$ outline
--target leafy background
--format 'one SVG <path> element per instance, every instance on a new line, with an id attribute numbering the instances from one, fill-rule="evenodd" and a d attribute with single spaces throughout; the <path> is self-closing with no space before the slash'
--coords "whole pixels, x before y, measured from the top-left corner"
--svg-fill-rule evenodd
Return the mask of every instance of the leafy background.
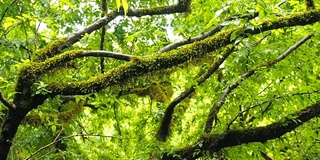
<path id="1" fill-rule="evenodd" d="M 219 100 L 222 90 L 237 79 L 244 73 L 257 65 L 275 58 L 307 34 L 314 34 L 313 38 L 301 46 L 289 57 L 272 67 L 259 70 L 255 75 L 245 80 L 229 95 L 225 104 L 218 114 L 220 122 L 215 128 L 215 133 L 222 133 L 238 114 L 239 117 L 230 125 L 230 129 L 244 129 L 257 126 L 263 126 L 279 120 L 319 100 L 319 62 L 320 27 L 318 22 L 312 25 L 277 29 L 244 39 L 238 44 L 235 52 L 227 59 L 219 70 L 222 76 L 213 75 L 201 85 L 196 87 L 196 92 L 177 106 L 172 124 L 172 133 L 167 143 L 159 142 L 154 138 L 168 103 L 183 91 L 196 83 L 196 78 L 207 69 L 218 57 L 216 52 L 196 62 L 186 64 L 169 70 L 161 71 L 133 79 L 122 85 L 111 87 L 89 96 L 76 96 L 76 102 L 87 101 L 86 105 L 77 112 L 70 112 L 71 119 L 66 120 L 61 118 L 60 114 L 73 108 L 74 104 L 65 103 L 58 97 L 50 98 L 42 105 L 28 114 L 32 117 L 37 115 L 38 119 L 30 119 L 20 126 L 9 155 L 9 159 L 24 159 L 42 147 L 61 137 L 75 135 L 74 137 L 66 138 L 34 155 L 33 158 L 57 159 L 146 159 L 164 152 L 172 152 L 178 148 L 192 144 L 201 136 L 206 119 L 212 104 Z M 104 49 L 125 54 L 144 56 L 153 54 L 168 44 L 179 40 L 198 35 L 210 30 L 231 15 L 259 12 L 259 16 L 250 21 L 237 19 L 223 23 L 224 29 L 245 25 L 249 28 L 264 20 L 277 19 L 276 13 L 283 16 L 306 10 L 303 1 L 289 0 L 279 7 L 275 5 L 280 2 L 273 0 L 263 1 L 233 0 L 225 1 L 192 0 L 190 13 L 137 17 L 124 16 L 118 17 L 106 26 Z M 63 0 L 55 1 L 40 0 L 40 1 L 0 0 L 0 7 L 2 18 L 0 29 L 0 88 L 8 100 L 12 101 L 17 73 L 22 65 L 29 62 L 29 58 L 40 48 L 59 38 L 64 37 L 82 29 L 100 18 L 101 14 L 100 1 Z M 319 134 L 319 119 L 315 118 L 308 122 L 279 138 L 262 143 L 253 143 L 222 149 L 216 156 L 232 159 L 263 159 L 263 152 L 273 159 L 320 159 Z M 47 93 L 46 86 L 52 82 L 81 81 L 100 74 L 100 58 L 87 57 L 75 61 L 73 69 L 60 68 L 58 72 L 49 73 L 33 86 L 37 93 Z M 70 49 L 99 50 L 100 30 L 86 36 L 79 42 Z M 177 2 L 172 0 L 166 1 L 124 1 L 130 8 L 148 8 L 156 6 L 171 5 Z M 117 60 L 105 59 L 105 72 L 125 63 Z M 161 89 L 167 97 L 161 99 L 157 93 L 152 93 L 152 86 L 169 84 L 169 88 Z M 149 88 L 148 95 L 132 94 L 133 88 Z M 108 10 L 119 8 L 119 1 L 108 1 Z M 7 108 L 0 104 L 0 121 L 3 121 Z M 258 45 L 254 46 L 263 36 L 267 36 Z M 251 107 L 248 112 L 240 113 Z M 212 159 L 212 154 L 206 156 Z"/>

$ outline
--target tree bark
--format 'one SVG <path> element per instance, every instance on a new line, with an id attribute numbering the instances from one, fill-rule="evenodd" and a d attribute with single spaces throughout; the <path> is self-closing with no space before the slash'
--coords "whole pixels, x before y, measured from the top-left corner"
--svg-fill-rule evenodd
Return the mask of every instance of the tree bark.
<path id="1" fill-rule="evenodd" d="M 24 118 L 28 112 L 29 111 L 19 108 L 17 105 L 17 109 L 10 109 L 6 116 L 2 126 L 2 128 L 0 136 L 0 158 L 1 160 L 5 160 L 7 157 L 10 150 L 10 148 L 13 142 L 13 138 L 14 138 L 19 126 L 21 122 Z"/>

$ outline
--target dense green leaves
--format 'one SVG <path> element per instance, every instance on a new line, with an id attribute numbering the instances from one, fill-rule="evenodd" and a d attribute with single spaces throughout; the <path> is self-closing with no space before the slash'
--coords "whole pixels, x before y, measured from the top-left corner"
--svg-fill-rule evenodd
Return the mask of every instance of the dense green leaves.
<path id="1" fill-rule="evenodd" d="M 320 150 L 319 143 L 319 119 L 310 117 L 311 120 L 302 124 L 298 117 L 306 107 L 311 106 L 320 100 L 319 35 L 320 26 L 318 22 L 309 25 L 297 26 L 293 24 L 288 27 L 273 29 L 260 33 L 261 24 L 274 25 L 271 21 L 278 21 L 280 17 L 288 17 L 296 13 L 303 14 L 307 11 L 303 1 L 290 0 L 280 4 L 276 0 L 262 1 L 233 0 L 226 1 L 193 0 L 190 5 L 191 10 L 178 11 L 188 0 L 175 1 L 143 1 L 107 0 L 107 13 L 101 10 L 101 1 L 68 0 L 50 1 L 43 0 L 39 1 L 0 0 L 0 89 L 2 93 L 0 109 L 0 124 L 8 124 L 8 116 L 15 112 L 5 102 L 13 102 L 19 105 L 17 111 L 27 109 L 28 113 L 19 126 L 17 133 L 12 141 L 8 159 L 36 158 L 51 159 L 160 159 L 169 155 L 177 159 L 181 156 L 188 159 L 198 158 L 261 159 L 266 156 L 272 159 L 318 159 Z M 282 122 L 283 128 L 290 127 L 289 118 L 301 126 L 291 127 L 290 132 L 269 141 L 243 144 L 241 138 L 230 141 L 239 141 L 239 145 L 230 147 L 227 145 L 218 149 L 207 147 L 206 138 L 220 140 L 224 138 L 215 135 L 223 135 L 235 130 L 245 130 Z M 116 18 L 105 24 L 106 32 L 103 44 L 105 50 L 114 53 L 134 56 L 129 62 L 102 54 L 93 54 L 86 56 L 72 57 L 73 50 L 99 50 L 101 37 L 100 25 L 93 33 L 81 35 L 79 39 L 57 49 L 50 60 L 40 59 L 36 60 L 38 51 L 58 39 L 71 36 L 99 20 L 102 16 Z M 190 88 L 196 90 L 175 106 L 170 128 L 169 139 L 165 142 L 159 142 L 156 138 L 156 133 L 170 103 Z M 204 130 L 210 110 L 223 99 L 223 94 L 225 99 L 218 110 L 216 124 L 210 134 L 204 134 Z M 199 80 L 221 57 L 233 45 L 235 49 L 214 74 L 208 77 L 199 85 Z M 312 34 L 312 38 L 304 43 L 284 59 L 275 64 L 270 63 L 304 37 Z M 136 9 L 143 8 L 159 10 L 158 6 L 167 6 L 170 14 L 161 14 L 142 16 Z M 59 89 L 64 88 L 63 84 L 86 91 L 87 95 L 77 95 L 71 91 L 65 92 L 71 95 L 59 95 Z M 186 54 L 186 62 L 176 65 L 169 60 L 174 56 Z M 58 66 L 54 65 L 61 54 L 73 60 Z M 215 36 L 218 40 L 228 36 L 227 40 L 231 45 L 213 43 L 211 38 Z M 178 44 L 168 53 L 157 52 L 170 44 Z M 105 74 L 101 73 L 100 57 L 105 57 Z M 107 75 L 111 73 L 127 76 L 124 81 L 116 82 L 117 75 Z M 137 65 L 137 74 L 124 69 Z M 49 69 L 44 67 L 39 70 L 38 66 L 45 66 L 49 61 L 53 67 Z M 166 68 L 161 59 L 167 59 L 166 64 L 174 67 Z M 159 69 L 148 68 L 159 62 Z M 241 76 L 251 71 L 256 72 L 251 76 Z M 111 82 L 106 88 L 99 88 L 100 84 L 107 84 Z M 7 131 L 3 125 L 2 136 Z M 231 88 L 234 82 L 238 82 L 235 88 Z M 228 87 L 233 89 L 227 93 Z M 24 80 L 21 84 L 17 79 Z M 319 4 L 315 0 L 317 9 Z M 196 46 L 188 43 L 200 44 Z"/>

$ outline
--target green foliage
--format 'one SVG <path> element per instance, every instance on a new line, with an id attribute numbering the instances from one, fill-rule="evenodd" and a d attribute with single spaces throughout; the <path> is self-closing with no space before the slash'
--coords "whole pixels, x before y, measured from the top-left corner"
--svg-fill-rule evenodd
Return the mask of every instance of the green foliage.
<path id="1" fill-rule="evenodd" d="M 100 74 L 100 59 L 96 57 L 78 57 L 86 50 L 99 50 L 100 31 L 85 35 L 78 43 L 65 50 L 57 49 L 68 40 L 60 37 L 66 37 L 99 19 L 101 15 L 100 1 L 69 0 L 51 1 L 17 1 L 13 3 L 0 0 L 0 11 L 4 18 L 0 22 L 0 90 L 9 101 L 13 101 L 16 86 L 30 86 L 34 94 L 50 94 L 70 84 L 82 89 L 88 95 L 77 95 L 69 102 L 59 96 L 51 97 L 28 114 L 19 129 L 15 138 L 8 159 L 21 159 L 29 156 L 40 148 L 57 139 L 71 135 L 79 135 L 65 139 L 37 153 L 33 158 L 52 159 L 160 159 L 163 153 L 174 153 L 178 149 L 192 145 L 203 135 L 203 131 L 210 108 L 218 101 L 226 88 L 243 74 L 257 66 L 274 59 L 303 37 L 312 33 L 313 38 L 305 43 L 284 60 L 271 67 L 264 67 L 251 77 L 240 82 L 238 87 L 228 96 L 218 115 L 220 123 L 214 129 L 213 133 L 224 133 L 227 129 L 245 129 L 266 125 L 280 121 L 292 114 L 320 100 L 320 61 L 319 57 L 320 23 L 310 25 L 281 28 L 254 35 L 244 33 L 259 28 L 260 24 L 271 21 L 270 25 L 280 20 L 278 15 L 284 16 L 294 13 L 303 14 L 305 11 L 304 2 L 291 0 L 280 6 L 274 6 L 279 2 L 274 0 L 264 1 L 260 0 L 254 1 L 240 0 L 222 1 L 192 0 L 190 13 L 136 17 L 127 16 L 131 8 L 148 8 L 172 5 L 174 1 L 135 1 L 119 0 L 107 1 L 110 10 L 124 10 L 125 16 L 119 17 L 107 24 L 104 46 L 105 50 L 137 56 L 128 62 L 106 58 L 105 67 L 106 74 Z M 273 159 L 319 159 L 319 119 L 315 118 L 281 137 L 262 143 L 258 142 L 225 148 L 216 153 L 197 150 L 193 155 L 204 154 L 204 158 L 249 159 L 263 159 L 261 151 Z M 219 57 L 223 49 L 210 53 L 195 52 L 190 44 L 166 53 L 157 53 L 158 50 L 173 42 L 199 35 L 211 30 L 220 23 L 222 27 L 222 32 L 213 37 L 194 42 L 198 46 L 205 44 L 218 48 L 227 44 L 215 43 L 219 36 L 236 43 L 236 49 L 220 67 L 221 75 L 214 74 L 199 86 L 196 81 Z M 195 93 L 176 106 L 171 128 L 171 134 L 168 141 L 163 143 L 156 140 L 155 135 L 169 103 L 189 87 L 195 87 Z M 258 12 L 258 16 L 251 20 L 240 18 L 224 21 L 228 17 L 235 14 L 253 14 Z M 138 69 L 147 66 L 156 67 L 151 74 L 138 73 Z M 2 123 L 8 110 L 2 103 L 0 109 L 0 122 Z M 180 59 L 190 59 L 181 66 L 167 60 Z M 92 92 L 93 88 L 103 82 L 106 87 L 97 92 Z M 169 65 L 166 70 L 156 71 L 162 68 L 153 64 Z M 129 77 L 117 84 L 120 75 Z M 69 65 L 62 66 L 68 59 L 72 59 Z M 49 90 L 52 85 L 59 86 L 53 90 Z M 314 0 L 317 9 L 319 3 Z M 196 144 L 201 148 L 201 141 Z"/>

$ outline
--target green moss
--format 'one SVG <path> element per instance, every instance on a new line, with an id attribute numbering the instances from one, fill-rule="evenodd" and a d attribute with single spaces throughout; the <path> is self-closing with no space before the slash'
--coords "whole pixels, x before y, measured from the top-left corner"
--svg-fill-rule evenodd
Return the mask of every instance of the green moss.
<path id="1" fill-rule="evenodd" d="M 66 39 L 67 38 L 62 38 L 57 40 L 56 40 L 52 42 L 52 43 L 41 49 L 37 52 L 31 57 L 31 61 L 37 62 L 42 61 L 48 58 L 55 56 L 57 54 L 61 53 L 61 50 L 59 48 L 65 43 Z"/>
<path id="2" fill-rule="evenodd" d="M 78 50 L 71 50 L 73 51 L 68 51 L 54 57 L 48 59 L 43 62 L 35 63 L 37 62 L 30 62 L 26 64 L 23 65 L 21 71 L 20 69 L 19 77 L 22 79 L 27 79 L 25 78 L 31 79 L 35 79 L 40 78 L 39 76 L 47 71 L 56 67 L 60 67 L 64 65 L 79 56 L 84 51 Z"/>
<path id="3" fill-rule="evenodd" d="M 43 75 L 44 74 L 51 70 L 55 68 L 60 67 L 74 59 L 79 56 L 80 56 L 83 51 L 79 50 L 71 50 L 73 51 L 68 51 L 61 54 L 48 59 L 42 62 L 31 62 L 24 64 L 20 70 L 18 75 L 18 79 L 16 85 L 16 90 L 17 92 L 21 92 L 25 89 L 22 88 L 31 88 L 34 82 L 35 82 L 40 79 Z"/>
<path id="4" fill-rule="evenodd" d="M 73 101 L 71 101 L 64 105 L 70 105 L 67 107 L 72 109 L 62 112 L 59 113 L 58 116 L 60 123 L 67 123 L 69 122 L 77 116 L 83 112 L 83 103 L 77 103 Z"/>

